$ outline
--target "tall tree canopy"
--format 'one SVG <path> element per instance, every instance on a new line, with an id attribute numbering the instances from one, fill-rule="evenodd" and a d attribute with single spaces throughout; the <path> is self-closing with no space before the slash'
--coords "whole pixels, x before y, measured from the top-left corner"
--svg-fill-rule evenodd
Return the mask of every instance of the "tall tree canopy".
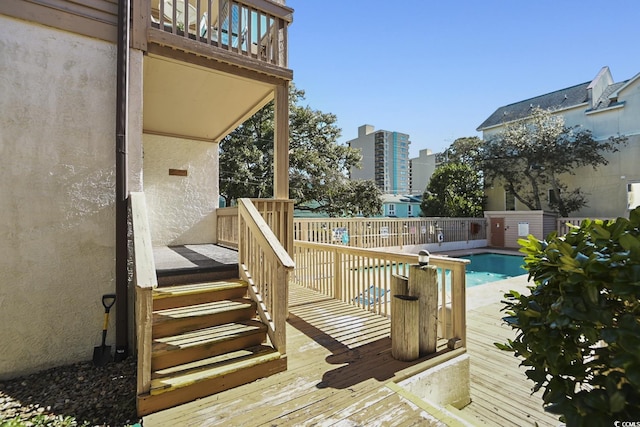
<path id="1" fill-rule="evenodd" d="M 289 154 L 290 170 L 290 197 L 295 200 L 296 208 L 317 212 L 323 212 L 333 216 L 348 216 L 361 213 L 366 216 L 380 214 L 382 204 L 381 193 L 373 181 L 350 181 L 347 174 L 350 168 L 359 165 L 361 156 L 359 151 L 337 143 L 341 131 L 336 124 L 337 117 L 330 113 L 324 113 L 299 104 L 304 100 L 304 92 L 291 85 L 289 97 L 290 103 L 290 147 Z M 270 103 L 221 141 L 220 146 L 220 190 L 228 205 L 238 197 L 270 197 L 273 193 L 273 158 L 274 104 Z"/>
<path id="2" fill-rule="evenodd" d="M 483 215 L 484 194 L 481 174 L 467 164 L 457 163 L 446 163 L 436 169 L 431 178 L 423 197 L 421 209 L 425 216 L 466 217 L 478 217 Z"/>
<path id="3" fill-rule="evenodd" d="M 605 141 L 595 141 L 589 130 L 581 130 L 577 127 L 566 127 L 562 116 L 552 115 L 551 111 L 535 108 L 530 117 L 507 125 L 504 131 L 484 143 L 478 153 L 486 183 L 496 180 L 505 184 L 505 190 L 513 194 L 516 199 L 532 210 L 541 210 L 549 187 L 554 197 L 549 197 L 548 206 L 562 216 L 566 216 L 586 205 L 587 198 L 580 188 L 570 188 L 561 178 L 562 174 L 575 174 L 575 168 L 583 166 L 592 166 L 594 170 L 599 166 L 608 163 L 603 153 L 618 151 L 618 145 L 626 142 L 626 136 L 612 137 Z"/>
<path id="4" fill-rule="evenodd" d="M 480 166 L 479 162 L 479 154 L 483 145 L 483 140 L 475 136 L 471 137 L 464 137 L 458 138 L 442 153 L 443 163 L 459 163 L 468 165 L 475 170 L 479 170 Z"/>

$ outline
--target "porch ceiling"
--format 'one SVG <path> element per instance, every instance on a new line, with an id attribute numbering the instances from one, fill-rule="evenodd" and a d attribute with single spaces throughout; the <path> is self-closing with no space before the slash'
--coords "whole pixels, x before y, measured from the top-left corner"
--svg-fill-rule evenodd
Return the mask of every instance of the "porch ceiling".
<path id="1" fill-rule="evenodd" d="M 273 99 L 273 85 L 183 62 L 147 55 L 144 60 L 143 115 L 143 127 L 145 132 L 201 140 L 217 142 L 266 104 Z"/>

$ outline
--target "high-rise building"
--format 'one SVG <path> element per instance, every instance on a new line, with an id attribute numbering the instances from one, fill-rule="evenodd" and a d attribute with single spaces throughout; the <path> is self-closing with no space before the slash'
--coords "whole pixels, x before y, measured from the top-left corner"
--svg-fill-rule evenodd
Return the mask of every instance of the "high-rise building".
<path id="1" fill-rule="evenodd" d="M 409 147 L 410 143 L 408 134 L 393 131 L 379 130 L 375 131 L 372 125 L 363 125 L 358 128 L 358 137 L 346 143 L 351 147 L 360 150 L 362 155 L 361 168 L 352 168 L 350 172 L 351 179 L 356 180 L 360 179 L 364 180 L 373 179 L 381 190 L 387 194 L 409 194 Z"/>
<path id="2" fill-rule="evenodd" d="M 409 168 L 409 190 L 408 194 L 415 195 L 422 195 L 428 185 L 432 175 L 439 164 L 440 153 L 432 153 L 432 151 L 428 149 L 419 150 L 419 156 L 415 158 L 410 159 Z"/>

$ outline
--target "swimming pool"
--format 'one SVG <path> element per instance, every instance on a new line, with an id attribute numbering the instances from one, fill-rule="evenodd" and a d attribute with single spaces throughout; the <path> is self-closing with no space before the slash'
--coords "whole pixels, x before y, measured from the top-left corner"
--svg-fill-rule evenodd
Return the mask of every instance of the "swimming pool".
<path id="1" fill-rule="evenodd" d="M 487 253 L 483 253 L 458 257 L 470 260 L 470 264 L 466 264 L 466 287 L 471 287 L 525 274 L 528 272 L 524 269 L 524 260 L 522 256 Z"/>

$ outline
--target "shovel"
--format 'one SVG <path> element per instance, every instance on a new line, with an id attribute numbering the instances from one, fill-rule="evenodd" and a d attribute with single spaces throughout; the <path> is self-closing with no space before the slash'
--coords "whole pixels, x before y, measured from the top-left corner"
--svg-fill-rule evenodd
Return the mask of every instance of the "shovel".
<path id="1" fill-rule="evenodd" d="M 105 308 L 103 329 L 102 332 L 102 345 L 94 347 L 93 360 L 94 366 L 105 366 L 111 359 L 111 346 L 106 346 L 106 340 L 109 317 L 109 311 L 115 302 L 116 294 L 106 294 L 102 296 L 102 304 Z"/>

